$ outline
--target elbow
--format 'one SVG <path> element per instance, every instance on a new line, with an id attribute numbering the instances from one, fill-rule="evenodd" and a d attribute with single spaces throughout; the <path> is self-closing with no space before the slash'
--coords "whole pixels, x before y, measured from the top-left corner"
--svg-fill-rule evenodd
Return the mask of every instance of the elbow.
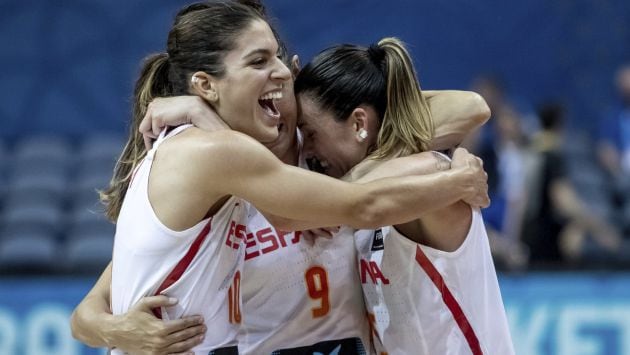
<path id="1" fill-rule="evenodd" d="M 472 112 L 474 112 L 473 119 L 477 126 L 481 126 L 489 120 L 491 116 L 491 111 L 486 101 L 479 93 L 471 92 L 472 97 L 471 100 L 472 106 L 473 104 Z"/>
<path id="2" fill-rule="evenodd" d="M 70 323 L 71 333 L 73 338 L 79 341 L 83 341 L 85 339 L 82 339 L 80 331 L 81 328 L 78 323 L 79 323 L 79 315 L 77 314 L 77 310 L 75 309 L 72 313 L 70 319 Z"/>

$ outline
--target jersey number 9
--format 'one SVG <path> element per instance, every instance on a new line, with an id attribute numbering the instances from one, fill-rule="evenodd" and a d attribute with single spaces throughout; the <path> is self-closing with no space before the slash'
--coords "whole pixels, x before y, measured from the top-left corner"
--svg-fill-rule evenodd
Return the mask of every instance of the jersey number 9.
<path id="1" fill-rule="evenodd" d="M 314 266 L 306 270 L 305 274 L 305 278 L 308 294 L 311 299 L 320 302 L 318 306 L 311 309 L 313 318 L 317 318 L 325 316 L 330 310 L 329 290 L 327 274 L 326 270 L 320 266 Z"/>

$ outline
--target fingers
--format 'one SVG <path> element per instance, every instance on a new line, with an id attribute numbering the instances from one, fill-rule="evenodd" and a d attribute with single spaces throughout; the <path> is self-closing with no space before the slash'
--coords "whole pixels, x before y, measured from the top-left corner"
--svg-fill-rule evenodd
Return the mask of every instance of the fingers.
<path id="1" fill-rule="evenodd" d="M 197 345 L 201 343 L 205 337 L 206 327 L 203 325 L 191 328 L 175 333 L 168 337 L 168 342 L 173 341 L 173 343 L 168 346 L 164 348 L 164 352 L 169 354 L 174 353 L 183 353 L 187 352 Z"/>
<path id="2" fill-rule="evenodd" d="M 187 328 L 171 334 L 168 337 L 169 341 L 173 341 L 173 343 L 183 342 L 193 338 L 198 338 L 197 341 L 204 337 L 207 330 L 206 325 L 200 324 L 202 325 L 197 325 L 193 327 Z M 177 350 L 180 351 L 184 351 L 188 349 Z"/>
<path id="3" fill-rule="evenodd" d="M 199 327 L 204 325 L 202 316 L 188 316 L 183 318 L 166 321 L 164 322 L 165 328 L 165 333 L 171 335 L 182 331 L 187 329 Z M 181 340 L 183 339 L 175 337 L 177 341 Z"/>
<path id="4" fill-rule="evenodd" d="M 146 134 L 143 134 L 143 137 L 145 148 L 148 151 L 152 149 L 153 139 L 155 139 Z"/>
<path id="5" fill-rule="evenodd" d="M 326 227 L 321 229 L 326 232 L 327 232 L 330 237 L 333 237 L 333 235 L 339 232 L 340 226 L 336 226 L 332 227 Z"/>
<path id="6" fill-rule="evenodd" d="M 152 116 L 153 111 L 152 106 L 153 102 L 151 102 L 148 107 L 146 112 L 139 126 L 139 130 L 143 137 L 145 147 L 147 151 L 151 149 L 153 141 L 157 136 L 153 132 L 152 124 L 153 124 L 152 120 L 153 114 Z"/>
<path id="7" fill-rule="evenodd" d="M 177 304 L 178 300 L 174 298 L 161 295 L 155 296 L 145 297 L 140 300 L 135 307 L 137 307 L 141 310 L 149 313 L 151 309 L 162 307 L 169 307 Z"/>
<path id="8" fill-rule="evenodd" d="M 319 237 L 330 238 L 332 237 L 332 233 L 330 232 L 325 228 L 319 228 L 311 230 L 315 237 Z"/>
<path id="9" fill-rule="evenodd" d="M 311 229 L 303 232 L 307 237 L 312 239 L 316 238 L 321 237 L 328 239 L 332 238 L 334 234 L 338 232 L 340 228 L 339 226 L 335 226 L 331 227 L 328 227 Z"/>
<path id="10" fill-rule="evenodd" d="M 139 131 L 144 135 L 151 132 L 151 127 L 152 107 L 152 101 L 148 106 L 145 114 L 139 126 Z"/>
<path id="11" fill-rule="evenodd" d="M 166 126 L 165 122 L 159 117 L 154 117 L 152 120 L 152 132 L 155 137 L 158 137 L 163 128 Z"/>
<path id="12" fill-rule="evenodd" d="M 306 231 L 302 231 L 302 238 L 310 245 L 308 246 L 313 246 L 314 244 L 315 237 L 314 233 L 310 230 L 304 230 Z"/>

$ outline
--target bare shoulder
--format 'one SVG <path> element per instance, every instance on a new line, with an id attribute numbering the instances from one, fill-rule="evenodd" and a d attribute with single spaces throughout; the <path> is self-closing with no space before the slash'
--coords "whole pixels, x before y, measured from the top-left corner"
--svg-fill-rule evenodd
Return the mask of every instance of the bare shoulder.
<path id="1" fill-rule="evenodd" d="M 176 156 L 185 157 L 184 163 L 189 164 L 197 162 L 206 164 L 223 162 L 227 160 L 236 163 L 235 158 L 245 159 L 249 156 L 255 157 L 268 151 L 265 147 L 254 139 L 242 133 L 231 130 L 226 130 L 211 132 L 204 131 L 196 128 L 189 128 L 171 139 L 167 140 L 160 149 L 164 148 L 164 151 L 174 151 Z"/>

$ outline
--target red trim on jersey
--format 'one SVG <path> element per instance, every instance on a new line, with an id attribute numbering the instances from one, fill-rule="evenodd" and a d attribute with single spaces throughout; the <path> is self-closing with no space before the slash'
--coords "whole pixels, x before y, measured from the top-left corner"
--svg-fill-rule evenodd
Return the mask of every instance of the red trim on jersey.
<path id="1" fill-rule="evenodd" d="M 191 245 L 186 253 L 160 285 L 154 295 L 160 295 L 162 291 L 169 287 L 181 277 L 188 267 L 198 252 L 201 245 L 210 231 L 212 219 L 210 219 Z M 162 319 L 161 308 L 154 308 L 153 312 L 158 318 Z"/>
<path id="2" fill-rule="evenodd" d="M 459 304 L 452 294 L 445 282 L 442 276 L 418 245 L 416 253 L 416 260 L 421 267 L 434 284 L 438 290 L 442 295 L 442 299 L 445 304 L 452 314 L 455 321 L 464 335 L 469 345 L 470 349 L 474 355 L 483 355 L 479 341 L 473 329 Z"/>

